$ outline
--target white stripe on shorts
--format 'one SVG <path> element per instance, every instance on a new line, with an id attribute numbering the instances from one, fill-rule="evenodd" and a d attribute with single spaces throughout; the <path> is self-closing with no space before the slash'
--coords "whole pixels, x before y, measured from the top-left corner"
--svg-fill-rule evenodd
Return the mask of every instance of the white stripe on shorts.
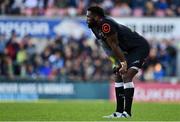
<path id="1" fill-rule="evenodd" d="M 133 66 L 131 67 L 129 67 L 138 71 L 140 69 L 138 68 L 139 67 Z"/>

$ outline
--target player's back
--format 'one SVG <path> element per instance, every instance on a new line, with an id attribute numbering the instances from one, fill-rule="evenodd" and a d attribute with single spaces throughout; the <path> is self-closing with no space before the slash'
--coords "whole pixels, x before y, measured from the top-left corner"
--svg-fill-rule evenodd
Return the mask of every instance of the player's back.
<path id="1" fill-rule="evenodd" d="M 123 25 L 118 23 L 112 19 L 108 17 L 105 17 L 103 21 L 103 23 L 108 23 L 111 27 L 112 31 L 111 29 L 112 32 L 117 32 L 118 39 L 119 43 L 119 47 L 120 46 L 122 50 L 127 51 L 131 50 L 135 48 L 149 48 L 149 45 L 147 41 L 142 36 L 137 33 L 138 32 L 133 31 L 127 27 Z"/>

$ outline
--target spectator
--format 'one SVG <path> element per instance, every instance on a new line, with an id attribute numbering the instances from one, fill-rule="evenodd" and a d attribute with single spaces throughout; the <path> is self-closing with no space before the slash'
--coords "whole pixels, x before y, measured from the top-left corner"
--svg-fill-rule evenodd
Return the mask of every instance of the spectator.
<path id="1" fill-rule="evenodd" d="M 155 9 L 154 4 L 152 1 L 147 1 L 145 4 L 145 16 L 154 16 Z"/>
<path id="2" fill-rule="evenodd" d="M 122 16 L 130 16 L 131 14 L 131 9 L 126 2 L 122 3 L 121 2 L 117 2 L 115 5 L 115 6 L 111 11 L 111 15 L 115 17 Z"/>
<path id="3" fill-rule="evenodd" d="M 87 7 L 87 6 L 94 5 L 98 5 L 104 8 L 107 12 L 107 13 L 112 15 L 113 16 L 157 16 L 161 17 L 163 16 L 167 16 L 171 17 L 180 15 L 179 8 L 180 4 L 179 0 L 119 0 L 68 0 L 10 0 L 1 0 L 0 5 L 0 11 L 1 15 L 11 15 L 32 16 L 49 16 L 47 17 L 58 16 L 62 17 L 67 16 L 81 16 L 86 14 L 85 11 Z"/>
<path id="4" fill-rule="evenodd" d="M 0 76 L 5 76 L 11 78 L 19 77 L 28 78 L 45 78 L 53 80 L 64 79 L 64 81 L 71 80 L 81 80 L 85 81 L 92 80 L 96 81 L 99 80 L 109 80 L 108 74 L 111 74 L 111 67 L 105 55 L 101 53 L 100 54 L 101 50 L 94 39 L 90 39 L 82 34 L 82 38 L 75 39 L 74 37 L 58 36 L 50 42 L 47 37 L 44 41 L 45 47 L 39 46 L 40 40 L 34 39 L 39 43 L 35 43 L 32 37 L 28 34 L 23 37 L 18 38 L 15 31 L 12 30 L 11 37 L 7 39 L 7 35 L 1 34 L 0 37 Z M 134 16 L 138 17 L 149 16 L 166 16 L 171 17 L 180 15 L 180 0 L 136 0 L 132 1 L 128 0 L 80 0 L 10 0 L 0 0 L 0 11 L 1 15 L 12 15 L 35 16 L 47 16 L 51 17 L 56 16 L 60 17 L 69 16 L 81 16 L 85 15 L 85 11 L 88 6 L 93 4 L 100 5 L 107 10 L 107 12 L 115 17 Z M 164 40 L 148 40 L 151 46 L 151 50 L 147 61 L 142 72 L 142 80 L 151 80 L 153 79 L 160 80 L 165 76 L 169 77 L 176 75 L 176 67 L 177 51 L 172 40 L 162 39 Z"/>

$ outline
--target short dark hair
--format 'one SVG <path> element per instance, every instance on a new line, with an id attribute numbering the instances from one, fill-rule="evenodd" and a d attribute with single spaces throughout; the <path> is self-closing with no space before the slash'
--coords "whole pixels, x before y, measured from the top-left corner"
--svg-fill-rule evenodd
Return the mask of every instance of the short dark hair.
<path id="1" fill-rule="evenodd" d="M 103 17 L 105 16 L 104 11 L 101 7 L 97 6 L 92 6 L 87 9 L 87 10 L 91 12 L 96 15 Z"/>

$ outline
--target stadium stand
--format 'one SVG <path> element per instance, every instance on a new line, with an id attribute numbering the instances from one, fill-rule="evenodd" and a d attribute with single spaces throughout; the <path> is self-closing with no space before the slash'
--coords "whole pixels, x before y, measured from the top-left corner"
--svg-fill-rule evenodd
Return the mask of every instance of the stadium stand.
<path id="1" fill-rule="evenodd" d="M 161 17 L 166 16 L 171 17 L 180 15 L 180 1 L 178 0 L 1 0 L 0 5 L 0 11 L 1 15 L 9 15 L 36 16 L 51 16 L 49 17 L 56 16 L 81 16 L 85 14 L 85 9 L 86 11 L 87 6 L 94 5 L 99 5 L 103 7 L 107 12 L 109 14 L 113 16 L 154 16 Z"/>
<path id="2" fill-rule="evenodd" d="M 13 30 L 10 37 L 4 34 L 0 34 L 0 76 L 14 79 L 18 77 L 22 78 L 43 79 L 55 80 L 60 78 L 60 79 L 65 81 L 69 80 L 80 81 L 102 81 L 111 79 L 108 74 L 112 74 L 111 70 L 111 66 L 109 62 L 106 58 L 105 54 L 102 54 L 98 44 L 94 41 L 89 41 L 89 37 L 83 36 L 79 39 L 63 37 L 62 35 L 52 39 L 48 38 L 44 38 L 45 45 L 44 43 L 40 50 L 37 43 L 39 38 L 33 38 L 28 34 L 23 37 L 17 37 L 16 32 Z M 0 0 L 0 12 L 1 16 L 36 16 L 57 17 L 76 16 L 84 16 L 87 6 L 96 4 L 102 6 L 106 10 L 109 15 L 116 17 L 130 17 L 128 16 L 141 17 L 147 16 L 156 17 L 174 17 L 180 15 L 180 0 Z M 163 77 L 176 76 L 176 67 L 177 49 L 175 48 L 173 39 L 165 39 L 161 40 L 155 39 L 148 39 L 151 46 L 151 50 L 147 62 L 144 66 L 143 70 L 139 73 L 139 78 L 143 81 L 147 81 L 154 80 L 161 81 Z"/>

